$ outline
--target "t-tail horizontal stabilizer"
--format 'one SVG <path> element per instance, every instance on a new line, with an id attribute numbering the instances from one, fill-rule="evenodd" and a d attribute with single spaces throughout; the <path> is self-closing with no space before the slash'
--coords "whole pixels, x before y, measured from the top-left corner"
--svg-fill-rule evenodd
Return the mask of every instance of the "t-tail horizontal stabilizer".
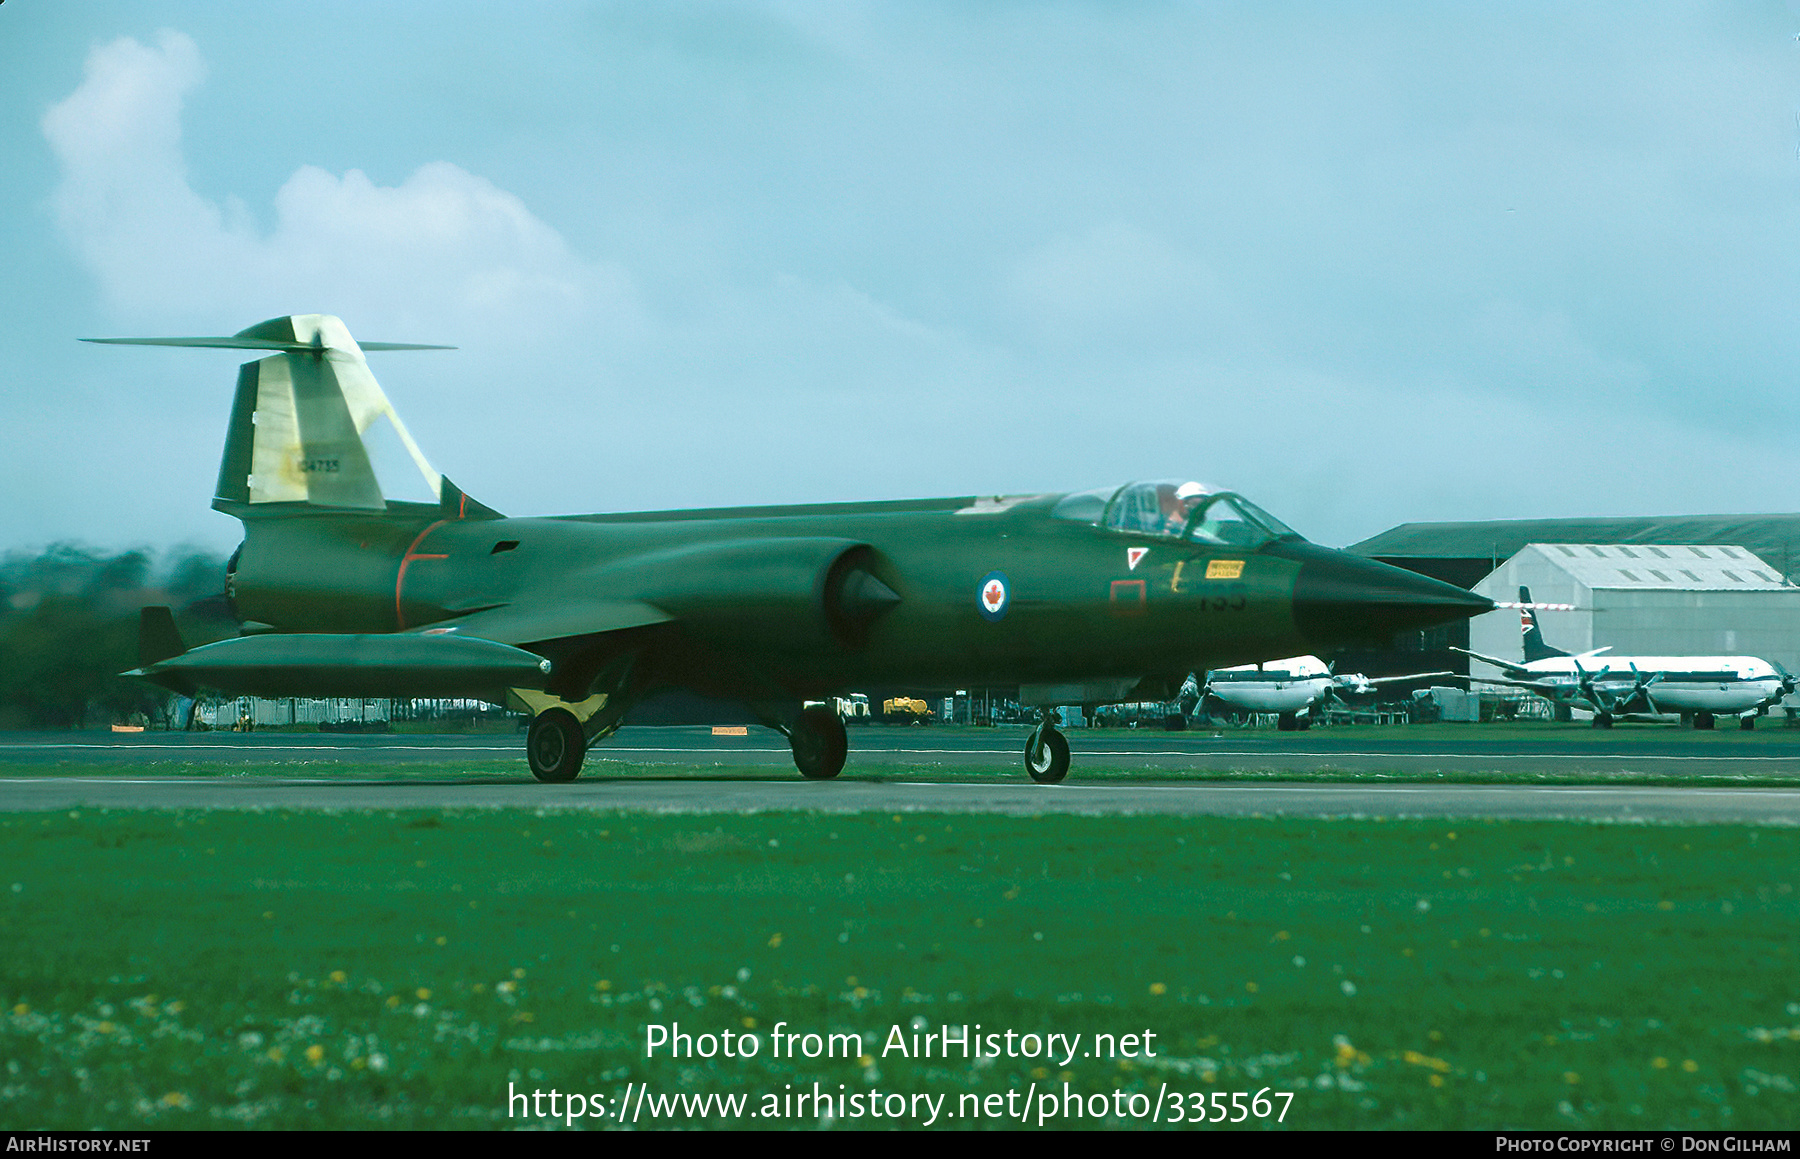
<path id="1" fill-rule="evenodd" d="M 356 511 L 383 511 L 396 499 L 441 505 L 447 502 L 493 514 L 446 485 L 406 429 L 365 363 L 365 351 L 449 349 L 453 347 L 398 343 L 357 343 L 338 317 L 315 314 L 274 318 L 228 337 L 89 339 L 99 343 L 270 351 L 269 356 L 241 366 L 213 506 L 239 517 L 278 512 L 291 506 Z"/>

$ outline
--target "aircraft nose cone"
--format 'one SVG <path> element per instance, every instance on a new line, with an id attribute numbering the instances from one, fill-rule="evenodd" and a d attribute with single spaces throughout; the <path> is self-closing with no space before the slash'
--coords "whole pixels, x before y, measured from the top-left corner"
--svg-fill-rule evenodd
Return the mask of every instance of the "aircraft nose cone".
<path id="1" fill-rule="evenodd" d="M 1420 629 L 1492 611 L 1494 602 L 1463 588 L 1382 563 L 1309 544 L 1295 544 L 1285 553 L 1302 562 L 1293 595 L 1293 618 L 1301 636 L 1321 650 L 1356 642 L 1384 642 L 1396 632 Z"/>

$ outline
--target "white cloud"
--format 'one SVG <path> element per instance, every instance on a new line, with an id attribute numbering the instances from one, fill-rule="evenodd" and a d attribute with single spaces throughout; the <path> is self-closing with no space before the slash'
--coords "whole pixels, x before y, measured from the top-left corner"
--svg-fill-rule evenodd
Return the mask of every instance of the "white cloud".
<path id="1" fill-rule="evenodd" d="M 126 37 L 91 52 L 82 86 L 46 114 L 41 125 L 63 168 L 53 202 L 58 222 L 121 316 L 146 323 L 206 317 L 256 319 L 267 315 L 322 310 L 345 316 L 360 335 L 386 338 L 376 330 L 430 328 L 462 334 L 494 329 L 541 331 L 573 324 L 631 329 L 638 316 L 630 274 L 616 264 L 583 261 L 516 196 L 447 161 L 425 164 L 397 187 L 378 186 L 357 169 L 337 176 L 310 165 L 300 167 L 275 195 L 273 229 L 261 233 L 241 203 L 217 204 L 191 188 L 181 150 L 180 119 L 184 100 L 206 77 L 199 50 L 188 36 L 165 29 L 150 47 Z"/>

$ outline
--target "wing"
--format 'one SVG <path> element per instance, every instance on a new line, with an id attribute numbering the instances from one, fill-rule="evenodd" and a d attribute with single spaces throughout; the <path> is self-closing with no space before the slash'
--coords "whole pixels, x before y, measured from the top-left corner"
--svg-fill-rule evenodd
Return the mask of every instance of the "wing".
<path id="1" fill-rule="evenodd" d="M 1559 684 L 1546 681 L 1523 680 L 1506 677 L 1492 677 L 1488 676 L 1474 677 L 1458 674 L 1448 674 L 1451 679 L 1474 683 L 1490 684 L 1528 689 L 1553 698 L 1559 695 L 1566 695 L 1573 690 L 1568 683 Z"/>
<path id="2" fill-rule="evenodd" d="M 468 636 L 518 646 L 600 635 L 670 622 L 675 618 L 665 611 L 643 601 L 598 601 L 577 603 L 511 604 L 475 611 L 458 618 L 421 628 L 415 634 Z"/>
<path id="3" fill-rule="evenodd" d="M 1369 685 L 1379 685 L 1455 676 L 1458 674 L 1445 670 L 1431 672 L 1373 678 L 1364 678 Z"/>
<path id="4" fill-rule="evenodd" d="M 1530 675 L 1532 670 L 1518 663 L 1490 656 L 1454 646 L 1449 646 L 1449 650 L 1475 658 L 1515 675 Z"/>

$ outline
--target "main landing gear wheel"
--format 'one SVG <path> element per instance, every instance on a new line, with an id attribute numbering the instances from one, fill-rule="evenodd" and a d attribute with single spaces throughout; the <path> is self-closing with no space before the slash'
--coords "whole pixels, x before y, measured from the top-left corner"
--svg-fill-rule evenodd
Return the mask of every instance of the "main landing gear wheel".
<path id="1" fill-rule="evenodd" d="M 1699 730 L 1711 730 L 1715 728 L 1715 718 L 1713 713 L 1704 711 L 1695 712 L 1694 721 L 1694 729 Z"/>
<path id="2" fill-rule="evenodd" d="M 1054 728 L 1043 728 L 1040 734 L 1035 732 L 1028 741 L 1025 752 L 1026 770 L 1034 781 L 1041 784 L 1054 784 L 1064 780 L 1070 767 L 1070 750 L 1066 738 Z"/>
<path id="3" fill-rule="evenodd" d="M 552 707 L 534 717 L 529 729 L 526 743 L 528 760 L 532 773 L 539 781 L 547 783 L 565 783 L 574 780 L 582 767 L 586 746 L 582 725 L 574 715 L 565 709 Z"/>
<path id="4" fill-rule="evenodd" d="M 847 736 L 843 722 L 832 708 L 824 705 L 813 705 L 803 709 L 789 736 L 795 764 L 802 775 L 810 779 L 829 779 L 838 775 L 847 759 Z"/>
<path id="5" fill-rule="evenodd" d="M 1756 716 L 1745 716 L 1740 718 L 1740 724 L 1739 726 L 1741 731 L 1755 731 L 1756 723 Z"/>
<path id="6" fill-rule="evenodd" d="M 1592 727 L 1599 729 L 1609 729 L 1613 727 L 1614 721 L 1613 717 L 1607 713 L 1601 712 L 1594 714 L 1592 722 Z"/>

